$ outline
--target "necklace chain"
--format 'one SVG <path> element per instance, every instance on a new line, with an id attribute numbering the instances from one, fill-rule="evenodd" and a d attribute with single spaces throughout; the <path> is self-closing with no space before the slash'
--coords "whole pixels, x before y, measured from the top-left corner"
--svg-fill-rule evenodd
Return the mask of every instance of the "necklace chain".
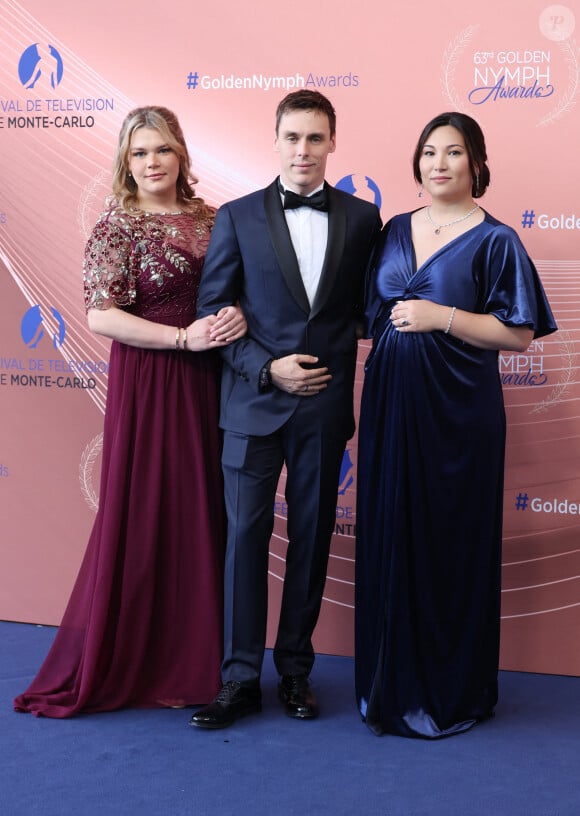
<path id="1" fill-rule="evenodd" d="M 449 222 L 443 224 L 439 224 L 434 221 L 432 217 L 430 212 L 431 206 L 426 207 L 425 211 L 428 220 L 435 228 L 434 233 L 439 236 L 441 229 L 442 229 L 461 222 L 468 218 L 479 209 L 479 204 L 475 204 L 475 206 L 468 212 L 464 215 Z"/>

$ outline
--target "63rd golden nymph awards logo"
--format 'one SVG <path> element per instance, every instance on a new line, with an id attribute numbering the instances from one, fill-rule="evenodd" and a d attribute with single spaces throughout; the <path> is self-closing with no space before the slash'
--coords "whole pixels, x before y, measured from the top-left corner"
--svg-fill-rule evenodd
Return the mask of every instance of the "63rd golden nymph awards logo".
<path id="1" fill-rule="evenodd" d="M 576 102 L 580 92 L 580 66 L 578 56 L 578 46 L 574 38 L 576 23 L 574 14 L 569 6 L 552 5 L 544 8 L 539 15 L 531 9 L 527 19 L 518 17 L 508 25 L 503 17 L 499 26 L 494 18 L 483 24 L 469 25 L 456 35 L 446 48 L 443 56 L 441 76 L 442 93 L 452 107 L 477 116 L 478 109 L 492 107 L 503 116 L 509 110 L 537 125 L 549 125 L 567 114 Z"/>

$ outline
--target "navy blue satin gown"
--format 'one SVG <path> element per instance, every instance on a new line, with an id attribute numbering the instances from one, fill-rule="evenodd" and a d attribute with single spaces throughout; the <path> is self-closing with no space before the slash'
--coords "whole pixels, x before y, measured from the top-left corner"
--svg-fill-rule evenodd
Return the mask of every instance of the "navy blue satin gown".
<path id="1" fill-rule="evenodd" d="M 461 732 L 491 715 L 496 704 L 499 649 L 500 587 L 505 418 L 497 351 L 476 348 L 440 331 L 428 333 L 398 333 L 388 317 L 396 300 L 426 299 L 472 312 L 492 314 L 507 325 L 532 327 L 537 338 L 557 329 L 535 268 L 515 232 L 486 213 L 484 221 L 440 249 L 417 270 L 411 238 L 411 213 L 394 217 L 385 227 L 370 277 L 366 311 L 374 343 L 367 361 L 360 416 L 357 503 L 356 600 L 356 695 L 362 717 L 373 732 L 434 739 Z"/>

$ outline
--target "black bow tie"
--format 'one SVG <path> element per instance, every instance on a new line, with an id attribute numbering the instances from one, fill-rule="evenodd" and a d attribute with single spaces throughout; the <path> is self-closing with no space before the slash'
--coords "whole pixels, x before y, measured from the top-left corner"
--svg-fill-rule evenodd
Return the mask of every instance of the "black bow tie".
<path id="1" fill-rule="evenodd" d="M 288 189 L 283 190 L 284 198 L 284 209 L 294 209 L 304 206 L 323 211 L 328 211 L 328 204 L 326 190 L 323 188 L 310 196 L 303 196 L 295 193 Z"/>

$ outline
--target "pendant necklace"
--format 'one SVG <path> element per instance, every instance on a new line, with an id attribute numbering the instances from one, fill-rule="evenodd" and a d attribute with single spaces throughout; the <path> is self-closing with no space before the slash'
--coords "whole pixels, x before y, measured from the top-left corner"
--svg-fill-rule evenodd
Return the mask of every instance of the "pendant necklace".
<path id="1" fill-rule="evenodd" d="M 444 224 L 439 224 L 435 222 L 431 216 L 430 211 L 431 207 L 429 205 L 425 210 L 428 221 L 435 227 L 434 233 L 439 236 L 441 229 L 442 229 L 461 222 L 468 218 L 479 209 L 479 204 L 475 204 L 475 206 L 468 212 L 464 215 L 451 221 Z"/>

